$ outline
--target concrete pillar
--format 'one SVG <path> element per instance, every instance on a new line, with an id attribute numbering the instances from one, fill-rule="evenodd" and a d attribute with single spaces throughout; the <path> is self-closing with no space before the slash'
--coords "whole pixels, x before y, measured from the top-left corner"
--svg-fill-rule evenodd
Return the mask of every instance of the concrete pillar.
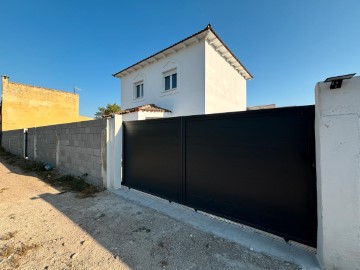
<path id="1" fill-rule="evenodd" d="M 318 212 L 318 259 L 323 269 L 360 269 L 360 76 L 343 81 L 342 87 L 338 89 L 330 89 L 330 83 L 319 82 L 316 86 L 316 104 L 315 127 L 317 170 Z"/>
<path id="2" fill-rule="evenodd" d="M 28 144 L 28 136 L 27 138 L 28 133 L 28 129 L 23 129 L 23 158 L 27 159 L 28 158 L 26 154 L 26 149 L 27 151 L 29 150 L 25 148 L 27 148 Z"/>
<path id="3" fill-rule="evenodd" d="M 37 137 L 36 128 L 34 128 L 34 132 L 33 137 L 34 135 L 33 141 L 34 145 L 33 146 L 33 152 L 34 150 L 33 157 L 35 162 L 37 159 Z"/>
<path id="4" fill-rule="evenodd" d="M 122 138 L 123 134 L 122 125 L 122 115 L 115 115 L 114 118 L 108 119 L 108 127 L 107 156 L 107 188 L 117 189 L 121 187 L 122 177 Z"/>

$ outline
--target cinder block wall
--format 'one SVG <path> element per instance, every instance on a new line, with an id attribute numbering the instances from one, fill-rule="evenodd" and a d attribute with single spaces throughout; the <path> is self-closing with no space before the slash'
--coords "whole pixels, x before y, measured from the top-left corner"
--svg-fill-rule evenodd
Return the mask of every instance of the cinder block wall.
<path id="1" fill-rule="evenodd" d="M 7 151 L 21 157 L 25 156 L 24 155 L 24 130 L 22 129 L 17 129 L 19 130 L 15 130 L 4 132 L 2 134 L 2 139 L 1 143 L 3 148 Z"/>
<path id="2" fill-rule="evenodd" d="M 32 128 L 28 129 L 28 148 L 28 158 L 31 160 L 35 160 L 49 164 L 55 167 L 57 165 L 56 161 L 57 143 L 57 125 L 52 125 L 54 126 L 49 126 L 37 128 Z M 35 141 L 36 145 L 33 145 Z"/>
<path id="3" fill-rule="evenodd" d="M 106 137 L 107 119 L 96 120 L 32 128 L 28 129 L 28 159 L 49 164 L 68 174 L 79 176 L 87 174 L 86 181 L 104 187 L 106 175 Z M 24 139 L 23 130 L 15 130 L 13 131 L 7 131 L 3 132 L 2 146 L 8 151 L 22 157 L 24 152 Z"/>

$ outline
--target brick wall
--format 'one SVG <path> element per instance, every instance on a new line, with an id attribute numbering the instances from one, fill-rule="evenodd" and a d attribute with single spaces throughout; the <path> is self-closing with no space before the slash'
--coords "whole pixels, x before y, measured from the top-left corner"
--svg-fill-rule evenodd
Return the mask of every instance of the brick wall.
<path id="1" fill-rule="evenodd" d="M 28 129 L 28 159 L 34 160 L 57 167 L 60 171 L 79 176 L 84 174 L 88 174 L 87 181 L 103 187 L 106 175 L 106 135 L 107 119 L 96 120 L 48 126 Z M 23 130 L 17 130 L 13 131 L 7 131 L 3 132 L 3 136 L 2 145 L 6 150 L 19 156 L 23 156 L 24 139 Z"/>

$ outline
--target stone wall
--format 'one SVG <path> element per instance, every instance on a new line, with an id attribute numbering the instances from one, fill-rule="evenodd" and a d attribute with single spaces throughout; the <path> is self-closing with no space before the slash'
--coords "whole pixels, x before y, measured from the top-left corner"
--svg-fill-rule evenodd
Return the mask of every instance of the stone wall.
<path id="1" fill-rule="evenodd" d="M 106 176 L 106 137 L 107 119 L 99 119 L 90 121 L 48 126 L 28 129 L 28 139 L 27 143 L 29 159 L 51 165 L 66 173 L 80 176 L 87 173 L 87 181 L 100 186 L 105 186 Z M 24 130 L 16 130 L 14 131 L 7 131 L 3 132 L 2 146 L 8 151 L 22 157 L 24 156 Z"/>

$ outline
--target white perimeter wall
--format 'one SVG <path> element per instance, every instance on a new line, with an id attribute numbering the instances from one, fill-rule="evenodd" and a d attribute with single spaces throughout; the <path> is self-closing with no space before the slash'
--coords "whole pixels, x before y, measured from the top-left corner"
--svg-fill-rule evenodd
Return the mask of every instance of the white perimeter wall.
<path id="1" fill-rule="evenodd" d="M 204 95 L 205 73 L 204 69 L 205 57 L 204 47 L 205 41 L 203 40 L 162 59 L 139 70 L 121 78 L 121 105 L 122 109 L 126 109 L 152 103 L 156 105 L 172 111 L 171 116 L 193 115 L 205 113 L 205 100 Z M 177 85 L 177 90 L 164 93 L 164 82 L 163 73 L 177 67 L 178 80 Z M 134 100 L 133 95 L 134 87 L 134 83 L 141 80 L 144 80 L 144 98 L 140 100 Z"/>
<path id="2" fill-rule="evenodd" d="M 123 121 L 132 121 L 139 120 L 154 119 L 158 118 L 171 117 L 172 115 L 171 113 L 157 112 L 138 111 L 136 112 L 135 112 L 124 114 L 122 116 Z"/>
<path id="3" fill-rule="evenodd" d="M 318 203 L 318 257 L 323 269 L 360 269 L 360 77 L 355 77 L 350 80 L 344 80 L 342 88 L 330 90 L 330 83 L 319 82 L 316 87 L 316 112 L 315 119 L 316 141 L 317 175 Z"/>
<path id="4" fill-rule="evenodd" d="M 214 48 L 206 42 L 205 45 L 205 114 L 214 113 L 236 111 L 242 111 L 246 110 L 246 80 L 222 57 L 216 52 Z"/>

